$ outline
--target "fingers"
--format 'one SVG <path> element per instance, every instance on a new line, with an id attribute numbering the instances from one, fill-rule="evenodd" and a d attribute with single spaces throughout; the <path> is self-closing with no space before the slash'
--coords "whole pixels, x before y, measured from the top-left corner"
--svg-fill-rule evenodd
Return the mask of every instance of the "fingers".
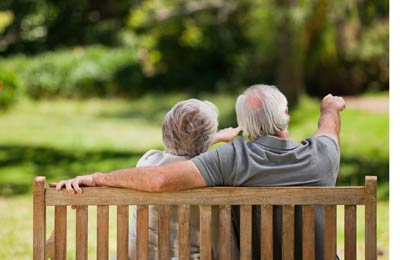
<path id="1" fill-rule="evenodd" d="M 72 186 L 74 190 L 75 191 L 79 193 L 82 193 L 82 191 L 80 187 L 79 186 L 78 182 L 75 180 L 72 182 Z"/>
<path id="2" fill-rule="evenodd" d="M 68 180 L 67 182 L 66 180 L 65 187 L 67 191 L 67 192 L 71 193 L 75 193 L 75 191 L 72 187 L 72 180 Z"/>
<path id="3" fill-rule="evenodd" d="M 67 181 L 61 181 L 57 183 L 56 186 L 56 190 L 58 191 L 62 189 L 65 185 L 65 182 Z"/>
<path id="4" fill-rule="evenodd" d="M 52 183 L 51 182 L 50 187 L 55 187 L 57 191 L 60 191 L 64 186 L 68 193 L 76 193 L 74 192 L 82 193 L 82 189 L 79 186 L 79 181 L 76 179 L 72 179 L 68 180 L 64 180 L 57 183 Z"/>
<path id="5" fill-rule="evenodd" d="M 333 106 L 337 107 L 336 108 L 339 112 L 344 110 L 346 107 L 346 103 L 342 96 L 334 96 L 331 94 L 327 94 L 322 100 L 322 104 L 324 104 L 328 107 L 333 105 Z"/>

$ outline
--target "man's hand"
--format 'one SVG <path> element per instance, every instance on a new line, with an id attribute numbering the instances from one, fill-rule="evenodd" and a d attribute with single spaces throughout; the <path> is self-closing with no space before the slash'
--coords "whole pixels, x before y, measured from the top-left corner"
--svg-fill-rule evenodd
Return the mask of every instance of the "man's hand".
<path id="1" fill-rule="evenodd" d="M 322 99 L 321 104 L 321 112 L 328 109 L 334 109 L 338 112 L 340 112 L 344 110 L 346 106 L 345 102 L 343 98 L 339 96 L 334 96 L 330 94 L 328 94 Z"/>
<path id="2" fill-rule="evenodd" d="M 64 186 L 69 193 L 74 193 L 79 192 L 77 193 L 82 193 L 82 188 L 81 190 L 80 186 L 96 186 L 96 183 L 94 179 L 94 176 L 96 173 L 93 174 L 89 175 L 78 176 L 72 179 L 66 180 L 61 181 L 57 183 L 52 183 L 51 182 L 50 187 L 55 187 L 56 189 L 57 190 L 61 190 Z"/>
<path id="3" fill-rule="evenodd" d="M 222 129 L 217 132 L 214 138 L 213 144 L 220 142 L 229 142 L 235 139 L 242 129 L 239 127 L 234 128 L 230 127 L 228 128 Z"/>
<path id="4" fill-rule="evenodd" d="M 340 120 L 340 112 L 344 110 L 346 106 L 345 102 L 343 98 L 338 96 L 333 96 L 329 94 L 323 98 L 321 102 L 320 112 L 321 114 L 318 123 L 318 129 L 314 135 L 315 136 L 320 136 L 325 135 L 331 137 L 339 145 L 340 138 L 339 137 L 341 125 Z"/>

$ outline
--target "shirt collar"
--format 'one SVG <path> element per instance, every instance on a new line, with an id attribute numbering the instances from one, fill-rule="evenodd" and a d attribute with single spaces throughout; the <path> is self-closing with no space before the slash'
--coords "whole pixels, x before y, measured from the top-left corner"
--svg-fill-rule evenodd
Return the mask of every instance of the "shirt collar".
<path id="1" fill-rule="evenodd" d="M 262 145 L 274 147 L 275 148 L 289 150 L 294 149 L 300 145 L 290 139 L 286 139 L 280 138 L 270 135 L 265 135 L 255 140 L 254 143 L 257 143 Z"/>

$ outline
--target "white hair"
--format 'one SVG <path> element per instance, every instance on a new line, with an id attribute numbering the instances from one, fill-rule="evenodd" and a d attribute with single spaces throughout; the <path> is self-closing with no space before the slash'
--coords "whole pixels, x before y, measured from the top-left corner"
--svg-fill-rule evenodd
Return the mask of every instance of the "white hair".
<path id="1" fill-rule="evenodd" d="M 162 126 L 162 132 L 163 140 L 166 152 L 181 156 L 187 157 L 188 159 L 196 156 L 206 151 L 213 142 L 213 140 L 218 129 L 218 110 L 216 106 L 210 102 L 193 99 L 187 99 L 189 100 L 180 101 L 167 113 Z"/>
<path id="2" fill-rule="evenodd" d="M 265 85 L 254 85 L 244 91 L 244 93 L 237 98 L 236 105 L 237 122 L 243 131 L 243 135 L 251 140 L 254 140 L 265 135 L 276 135 L 277 132 L 287 129 L 289 121 L 289 117 L 287 113 L 287 99 L 275 86 Z"/>

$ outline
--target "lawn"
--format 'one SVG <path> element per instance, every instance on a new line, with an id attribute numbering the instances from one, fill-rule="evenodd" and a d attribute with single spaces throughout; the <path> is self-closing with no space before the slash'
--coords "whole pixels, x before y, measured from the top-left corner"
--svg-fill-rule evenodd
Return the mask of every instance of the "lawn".
<path id="1" fill-rule="evenodd" d="M 22 101 L 15 107 L 8 111 L 0 113 L 0 222 L 3 226 L 0 230 L 0 259 L 31 259 L 32 226 L 31 185 L 33 176 L 45 175 L 50 182 L 94 171 L 107 171 L 118 168 L 134 166 L 136 162 L 145 151 L 151 148 L 162 149 L 160 126 L 164 115 L 175 102 L 188 97 L 182 94 L 171 95 L 147 96 L 137 100 L 101 100 L 97 99 L 83 100 Z M 378 190 L 380 200 L 378 206 L 378 249 L 383 255 L 379 259 L 388 259 L 388 213 L 389 123 L 388 113 L 370 113 L 349 108 L 342 115 L 341 152 L 342 160 L 338 184 L 343 185 L 363 185 L 364 175 L 377 175 L 379 179 Z M 318 102 L 308 97 L 303 97 L 298 108 L 290 108 L 291 116 L 290 134 L 294 140 L 299 141 L 315 132 L 319 111 Z M 201 96 L 215 103 L 220 110 L 220 121 L 222 126 L 227 126 L 235 122 L 234 105 L 234 97 L 227 95 Z M 338 248 L 341 253 L 343 237 L 340 228 L 343 224 L 343 211 L 338 207 Z M 94 234 L 88 239 L 91 246 L 89 252 L 93 255 Z M 95 231 L 95 220 L 91 227 Z M 357 217 L 362 218 L 362 210 Z M 70 242 L 73 234 L 69 232 Z M 115 237 L 115 231 L 109 233 Z M 49 225 L 48 232 L 53 228 Z M 112 250 L 115 244 L 110 244 Z M 360 232 L 358 239 L 363 236 Z"/>

